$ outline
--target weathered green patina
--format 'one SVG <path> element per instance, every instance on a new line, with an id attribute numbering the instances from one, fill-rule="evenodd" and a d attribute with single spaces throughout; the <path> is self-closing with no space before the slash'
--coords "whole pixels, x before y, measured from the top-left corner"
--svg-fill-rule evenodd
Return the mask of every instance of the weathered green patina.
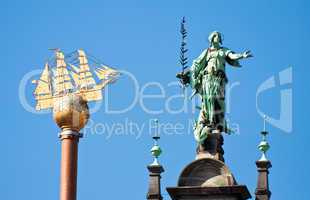
<path id="1" fill-rule="evenodd" d="M 210 47 L 204 50 L 198 58 L 194 60 L 190 70 L 177 74 L 177 76 L 186 86 L 190 85 L 194 91 L 193 95 L 199 94 L 201 98 L 201 107 L 198 119 L 194 126 L 194 131 L 195 139 L 201 144 L 213 131 L 230 133 L 231 132 L 228 127 L 225 118 L 225 87 L 228 81 L 225 70 L 226 63 L 227 63 L 235 67 L 242 67 L 239 63 L 240 59 L 252 57 L 250 50 L 240 54 L 236 53 L 229 49 L 221 46 L 222 42 L 222 37 L 220 32 L 214 30 L 209 37 Z"/>

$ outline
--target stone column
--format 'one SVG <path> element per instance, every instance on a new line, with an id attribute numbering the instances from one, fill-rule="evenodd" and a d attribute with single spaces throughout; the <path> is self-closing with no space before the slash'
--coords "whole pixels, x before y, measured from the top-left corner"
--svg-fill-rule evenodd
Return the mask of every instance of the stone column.
<path id="1" fill-rule="evenodd" d="M 161 177 L 161 173 L 165 171 L 161 165 L 150 165 L 147 167 L 149 171 L 149 187 L 147 195 L 147 199 L 150 200 L 161 200 L 163 199 L 161 193 L 161 185 L 160 181 Z"/>
<path id="2" fill-rule="evenodd" d="M 78 151 L 78 145 L 80 134 L 76 132 L 68 130 L 67 131 L 63 131 L 60 135 L 61 145 L 61 155 L 60 188 L 60 200 L 76 200 L 77 175 L 77 171 Z"/>
<path id="3" fill-rule="evenodd" d="M 260 160 L 255 162 L 258 169 L 258 174 L 257 187 L 255 192 L 256 198 L 254 199 L 259 200 L 269 200 L 271 195 L 271 193 L 269 189 L 269 183 L 268 179 L 269 169 L 270 168 L 272 167 L 271 162 L 268 160 Z"/>

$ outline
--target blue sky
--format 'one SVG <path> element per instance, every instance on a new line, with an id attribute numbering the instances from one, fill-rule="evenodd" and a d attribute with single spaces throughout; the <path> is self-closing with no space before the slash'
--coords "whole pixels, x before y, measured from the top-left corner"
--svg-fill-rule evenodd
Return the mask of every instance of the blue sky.
<path id="1" fill-rule="evenodd" d="M 310 71 L 307 65 L 309 38 L 309 2 L 300 0 L 296 1 L 265 0 L 257 1 L 213 1 L 209 0 L 185 1 L 148 1 L 144 0 L 128 1 L 58 1 L 23 1 L 9 0 L 2 2 L 0 17 L 2 23 L 1 44 L 2 75 L 0 80 L 3 89 L 1 95 L 2 109 L 0 150 L 1 154 L 0 177 L 0 198 L 6 200 L 28 199 L 32 200 L 43 199 L 48 200 L 57 199 L 59 194 L 59 175 L 60 145 L 57 135 L 59 130 L 53 121 L 51 114 L 35 114 L 25 110 L 19 98 L 19 91 L 23 77 L 32 70 L 43 69 L 44 62 L 53 54 L 47 48 L 59 47 L 66 53 L 81 48 L 112 66 L 133 74 L 139 86 L 137 96 L 132 79 L 125 75 L 110 87 L 107 95 L 100 110 L 91 116 L 92 120 L 79 144 L 78 199 L 145 199 L 148 174 L 146 167 L 152 160 L 149 151 L 152 145 L 148 123 L 150 119 L 158 118 L 163 125 L 170 126 L 169 130 L 161 128 L 162 138 L 160 142 L 164 152 L 160 160 L 166 170 L 162 177 L 164 198 L 169 199 L 164 187 L 176 185 L 178 176 L 184 166 L 193 160 L 195 155 L 195 142 L 192 135 L 190 121 L 196 118 L 197 113 L 190 112 L 191 104 L 189 100 L 185 101 L 185 106 L 189 111 L 174 113 L 169 111 L 182 108 L 184 102 L 180 97 L 169 101 L 173 95 L 180 95 L 182 91 L 179 87 L 174 85 L 175 75 L 180 69 L 177 59 L 180 45 L 179 25 L 182 15 L 187 17 L 189 60 L 198 56 L 202 50 L 208 46 L 207 37 L 211 31 L 218 30 L 224 33 L 224 45 L 238 52 L 251 49 L 255 57 L 242 62 L 243 68 L 237 69 L 227 66 L 227 72 L 230 83 L 235 85 L 231 92 L 230 101 L 231 108 L 227 116 L 231 123 L 237 127 L 240 133 L 225 137 L 225 160 L 239 183 L 246 184 L 253 195 L 257 174 L 254 162 L 261 156 L 256 147 L 259 142 L 263 123 L 256 106 L 256 94 L 260 86 L 267 80 L 274 77 L 275 86 L 261 94 L 258 99 L 258 108 L 275 120 L 283 116 L 288 117 L 278 126 L 267 124 L 271 148 L 268 155 L 273 165 L 270 175 L 270 185 L 273 199 L 289 200 L 293 199 L 306 200 L 310 162 L 308 158 L 308 142 L 306 113 L 309 98 L 308 75 Z M 291 69 L 292 80 L 287 84 L 281 84 L 279 72 Z M 27 81 L 25 97 L 30 105 L 34 105 L 32 94 L 34 87 Z M 107 111 L 124 109 L 130 105 L 136 96 L 137 100 L 129 111 L 117 115 Z M 123 127 L 130 122 L 137 128 L 130 131 L 115 130 L 115 126 Z M 279 96 L 284 92 L 292 93 L 292 100 Z M 287 108 L 291 103 L 293 112 L 290 116 Z M 177 132 L 172 130 L 177 126 L 185 125 Z M 156 115 L 145 110 L 158 110 Z M 150 98 L 144 97 L 149 94 L 158 95 Z M 286 128 L 292 121 L 292 128 Z M 279 108 L 284 104 L 284 110 Z"/>

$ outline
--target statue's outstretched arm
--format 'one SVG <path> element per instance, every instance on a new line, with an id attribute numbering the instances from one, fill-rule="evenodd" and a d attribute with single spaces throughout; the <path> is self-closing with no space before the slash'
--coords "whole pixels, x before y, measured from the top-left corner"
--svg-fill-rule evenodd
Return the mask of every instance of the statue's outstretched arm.
<path id="1" fill-rule="evenodd" d="M 251 51 L 247 50 L 249 51 L 246 51 L 242 53 L 236 53 L 230 52 L 228 55 L 228 57 L 232 60 L 237 60 L 246 58 L 253 57 L 253 54 L 252 56 Z"/>

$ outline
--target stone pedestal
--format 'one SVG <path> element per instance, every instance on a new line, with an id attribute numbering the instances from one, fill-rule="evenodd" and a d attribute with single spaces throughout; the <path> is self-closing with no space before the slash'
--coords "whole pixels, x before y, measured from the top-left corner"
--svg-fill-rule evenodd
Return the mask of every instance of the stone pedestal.
<path id="1" fill-rule="evenodd" d="M 147 167 L 149 171 L 149 187 L 147 195 L 147 199 L 150 200 L 161 200 L 163 199 L 161 193 L 161 183 L 160 185 L 161 173 L 165 171 L 161 165 L 149 165 Z"/>
<path id="2" fill-rule="evenodd" d="M 270 161 L 266 160 L 258 160 L 260 161 L 256 161 L 256 163 L 258 170 L 258 176 L 257 187 L 255 192 L 256 198 L 254 199 L 259 200 L 268 200 L 270 199 L 271 193 L 269 189 L 269 182 L 268 178 L 269 170 L 272 166 Z"/>
<path id="3" fill-rule="evenodd" d="M 202 158 L 194 161 L 184 168 L 179 177 L 178 183 L 177 187 L 168 187 L 167 190 L 169 194 L 173 200 L 245 200 L 251 197 L 251 196 L 246 186 L 242 185 L 238 185 L 233 175 L 230 171 L 228 167 L 221 161 L 216 159 L 210 158 Z"/>
<path id="4" fill-rule="evenodd" d="M 213 158 L 224 162 L 224 156 L 223 158 L 224 152 L 222 145 L 224 144 L 224 140 L 222 134 L 220 133 L 213 133 L 208 136 L 208 137 L 204 142 L 197 147 L 197 152 L 196 159 L 207 158 Z"/>

